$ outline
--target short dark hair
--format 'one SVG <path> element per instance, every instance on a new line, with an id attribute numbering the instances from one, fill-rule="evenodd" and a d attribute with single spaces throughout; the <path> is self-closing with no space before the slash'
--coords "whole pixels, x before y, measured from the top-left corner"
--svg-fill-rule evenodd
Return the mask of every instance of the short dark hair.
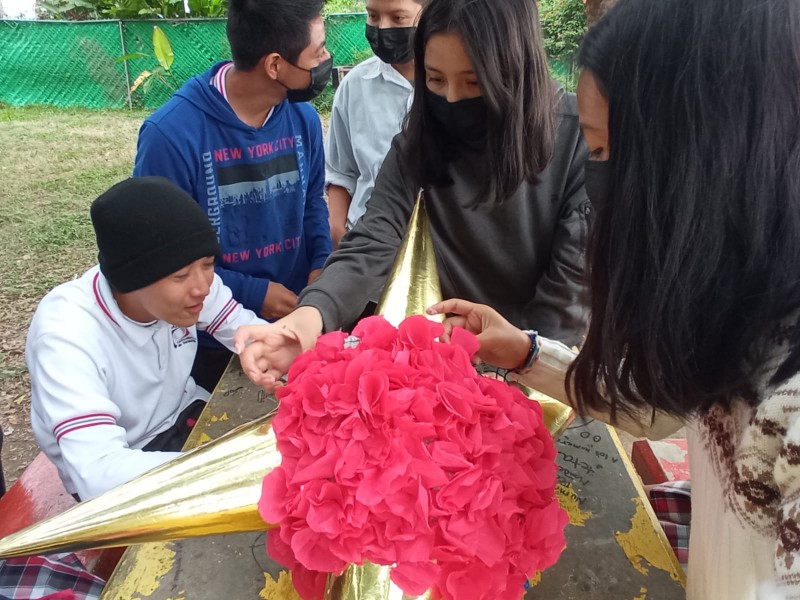
<path id="1" fill-rule="evenodd" d="M 310 22 L 321 15 L 325 0 L 230 0 L 227 21 L 227 34 L 235 67 L 243 71 L 252 70 L 263 57 L 274 52 L 280 54 L 283 58 L 292 63 L 297 61 L 300 54 L 310 43 Z"/>
<path id="2" fill-rule="evenodd" d="M 432 0 L 421 13 L 414 40 L 415 68 L 415 88 L 413 101 L 405 126 L 406 142 L 402 156 L 421 186 L 444 184 L 447 152 L 444 135 L 434 121 L 426 105 L 425 49 L 429 38 L 438 33 L 457 33 L 462 37 L 475 71 L 487 109 L 486 177 L 483 189 L 477 190 L 473 205 L 502 201 L 510 197 L 523 181 L 534 181 L 550 160 L 555 146 L 555 88 L 550 78 L 536 2 L 529 0 Z"/>
<path id="3" fill-rule="evenodd" d="M 648 405 L 681 416 L 706 412 L 714 403 L 728 406 L 738 397 L 756 406 L 765 385 L 778 385 L 800 370 L 800 275 L 800 3 L 796 0 L 706 0 L 698 3 L 679 0 L 620 0 L 585 36 L 579 61 L 598 79 L 609 104 L 610 198 L 608 206 L 594 206 L 594 223 L 587 250 L 592 317 L 585 343 L 568 376 L 579 406 L 609 409 L 596 390 L 605 388 L 613 413 Z M 771 366 L 776 338 L 782 342 L 777 370 Z"/>

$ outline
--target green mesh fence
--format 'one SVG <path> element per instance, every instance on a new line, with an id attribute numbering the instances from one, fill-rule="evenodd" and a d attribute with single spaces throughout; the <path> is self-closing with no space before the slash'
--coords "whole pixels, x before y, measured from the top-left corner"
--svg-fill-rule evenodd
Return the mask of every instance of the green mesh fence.
<path id="1" fill-rule="evenodd" d="M 94 22 L 68 23 L 39 21 L 2 21 L 0 25 L 0 45 L 3 65 L 0 71 L 0 101 L 15 105 L 36 104 L 49 104 L 59 106 L 117 107 L 126 105 L 127 89 L 123 65 L 114 65 L 114 58 L 120 55 L 121 41 L 119 24 L 115 22 Z"/>
<path id="2" fill-rule="evenodd" d="M 149 20 L 123 21 L 0 21 L 0 102 L 14 105 L 45 104 L 63 107 L 116 108 L 128 106 L 159 107 L 187 79 L 206 70 L 216 62 L 230 58 L 230 51 L 225 34 L 225 19 L 195 19 L 179 21 Z M 371 55 L 364 35 L 365 14 L 344 14 L 326 16 L 327 43 L 337 65 L 352 65 Z M 157 24 L 164 30 L 174 51 L 175 59 L 171 69 L 171 76 L 154 80 L 146 94 L 141 88 L 129 95 L 128 90 L 141 74 L 158 66 L 152 47 L 152 29 Z M 115 58 L 140 51 L 150 56 L 116 63 Z"/>

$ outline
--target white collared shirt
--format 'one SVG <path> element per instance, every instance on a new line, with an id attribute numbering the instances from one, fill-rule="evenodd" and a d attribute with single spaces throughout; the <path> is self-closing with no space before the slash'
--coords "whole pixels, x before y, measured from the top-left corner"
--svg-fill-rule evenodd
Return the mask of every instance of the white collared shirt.
<path id="1" fill-rule="evenodd" d="M 376 57 L 372 57 L 353 68 L 342 81 L 335 95 L 325 147 L 326 185 L 339 185 L 346 189 L 352 198 L 348 214 L 347 225 L 350 229 L 364 213 L 374 186 L 375 179 L 395 135 L 399 133 L 413 97 L 413 86 L 396 70 Z"/>
<path id="2" fill-rule="evenodd" d="M 157 435 L 174 425 L 180 412 L 197 399 L 208 400 L 209 393 L 196 385 L 190 374 L 197 348 L 197 329 L 205 330 L 231 349 L 234 333 L 239 326 L 264 322 L 233 299 L 230 291 L 216 274 L 196 327 L 176 327 L 164 321 L 138 323 L 125 316 L 117 305 L 107 280 L 95 266 L 78 279 L 60 285 L 46 295 L 37 308 L 28 333 L 25 355 L 32 387 L 31 414 L 32 428 L 39 445 L 56 466 L 68 492 L 78 493 L 83 500 L 96 496 L 178 456 L 170 452 L 141 452 L 142 448 Z"/>

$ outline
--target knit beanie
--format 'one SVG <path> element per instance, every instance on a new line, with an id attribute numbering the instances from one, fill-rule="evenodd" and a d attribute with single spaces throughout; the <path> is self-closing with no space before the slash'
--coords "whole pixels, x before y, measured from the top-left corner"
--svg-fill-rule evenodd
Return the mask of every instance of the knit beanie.
<path id="1" fill-rule="evenodd" d="M 90 211 L 98 248 L 98 259 L 101 271 L 114 289 L 122 293 L 128 293 L 147 286 L 187 266 L 200 258 L 220 255 L 220 249 L 215 232 L 203 211 L 194 199 L 168 179 L 161 177 L 129 178 L 113 186 L 92 203 Z"/>

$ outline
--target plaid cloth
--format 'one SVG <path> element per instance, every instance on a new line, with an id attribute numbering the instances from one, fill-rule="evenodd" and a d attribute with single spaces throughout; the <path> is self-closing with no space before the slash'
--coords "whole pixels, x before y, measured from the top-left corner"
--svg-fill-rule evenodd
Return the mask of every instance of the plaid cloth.
<path id="1" fill-rule="evenodd" d="M 74 553 L 66 553 L 10 559 L 0 562 L 0 600 L 97 600 L 106 582 L 87 571 Z"/>
<path id="2" fill-rule="evenodd" d="M 652 507 L 679 561 L 686 571 L 688 561 L 688 549 L 691 515 L 691 481 L 673 481 L 653 486 L 649 491 L 649 496 Z"/>

